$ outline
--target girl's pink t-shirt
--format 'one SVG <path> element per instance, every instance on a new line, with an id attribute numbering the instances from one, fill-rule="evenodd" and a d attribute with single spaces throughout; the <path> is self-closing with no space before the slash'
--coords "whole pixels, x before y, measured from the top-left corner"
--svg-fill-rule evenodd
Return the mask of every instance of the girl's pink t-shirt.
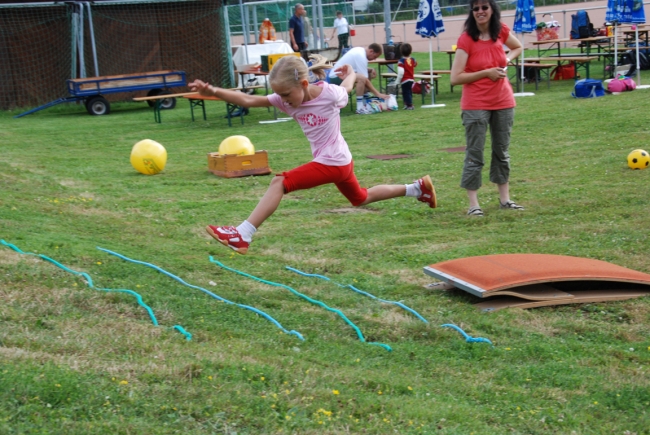
<path id="1" fill-rule="evenodd" d="M 283 103 L 281 97 L 275 93 L 268 96 L 269 102 L 280 110 L 286 113 L 298 122 L 310 143 L 314 162 L 332 166 L 342 166 L 347 165 L 353 160 L 349 148 L 340 131 L 340 109 L 345 107 L 348 103 L 348 95 L 343 87 L 322 82 L 314 84 L 323 88 L 319 96 L 312 100 L 303 103 L 298 108 L 294 108 L 287 104 Z"/>
<path id="2" fill-rule="evenodd" d="M 511 85 L 507 79 L 502 79 L 494 81 L 488 78 L 483 78 L 474 82 L 463 85 L 461 100 L 461 110 L 497 110 L 516 107 L 516 105 Z M 475 41 L 465 32 L 458 38 L 457 48 L 463 50 L 469 55 L 465 68 L 466 73 L 476 72 L 491 68 L 506 66 L 506 55 L 502 46 L 509 37 L 510 31 L 507 25 L 502 24 L 502 28 L 496 42 L 491 40 L 485 41 L 480 40 Z"/>

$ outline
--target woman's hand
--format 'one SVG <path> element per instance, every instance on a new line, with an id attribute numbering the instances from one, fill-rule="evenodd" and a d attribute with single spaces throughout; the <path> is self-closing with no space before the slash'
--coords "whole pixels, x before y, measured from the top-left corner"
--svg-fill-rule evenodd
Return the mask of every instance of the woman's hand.
<path id="1" fill-rule="evenodd" d="M 486 70 L 487 74 L 487 76 L 490 80 L 495 81 L 502 79 L 507 78 L 507 74 L 506 69 L 505 67 L 494 67 L 496 68 L 491 68 Z"/>
<path id="2" fill-rule="evenodd" d="M 197 92 L 201 95 L 206 96 L 214 96 L 216 89 L 209 84 L 200 80 L 196 79 L 192 83 L 188 84 L 188 85 L 193 92 Z"/>

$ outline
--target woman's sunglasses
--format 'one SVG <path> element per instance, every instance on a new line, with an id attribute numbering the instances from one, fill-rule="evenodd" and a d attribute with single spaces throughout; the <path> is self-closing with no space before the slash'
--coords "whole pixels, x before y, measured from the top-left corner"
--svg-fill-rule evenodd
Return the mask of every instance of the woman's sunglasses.
<path id="1" fill-rule="evenodd" d="M 474 12 L 478 12 L 479 10 L 486 11 L 491 7 L 487 5 L 482 5 L 484 6 L 476 6 L 472 8 L 473 13 Z"/>

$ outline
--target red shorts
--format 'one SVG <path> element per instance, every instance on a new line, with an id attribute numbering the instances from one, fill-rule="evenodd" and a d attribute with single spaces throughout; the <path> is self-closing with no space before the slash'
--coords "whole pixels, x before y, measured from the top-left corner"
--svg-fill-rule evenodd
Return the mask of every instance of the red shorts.
<path id="1" fill-rule="evenodd" d="M 361 188 L 354 173 L 354 162 L 344 166 L 329 166 L 314 162 L 310 162 L 286 172 L 277 175 L 285 177 L 283 182 L 285 193 L 312 188 L 322 185 L 333 183 L 339 190 L 350 202 L 354 206 L 360 206 L 367 198 L 368 194 L 366 188 Z"/>

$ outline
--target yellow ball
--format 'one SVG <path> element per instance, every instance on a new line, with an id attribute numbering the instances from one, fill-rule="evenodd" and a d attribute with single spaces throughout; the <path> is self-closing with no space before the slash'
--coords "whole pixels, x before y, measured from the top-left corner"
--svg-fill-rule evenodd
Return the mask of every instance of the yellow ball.
<path id="1" fill-rule="evenodd" d="M 650 164 L 650 155 L 645 151 L 640 149 L 636 149 L 629 154 L 627 158 L 628 166 L 632 169 L 646 169 Z"/>
<path id="2" fill-rule="evenodd" d="M 164 169 L 167 159 L 167 153 L 165 148 L 159 143 L 149 139 L 145 139 L 135 144 L 132 149 L 130 159 L 132 166 L 139 172 L 146 175 L 153 175 L 159 173 Z"/>
<path id="3" fill-rule="evenodd" d="M 223 155 L 225 154 L 248 155 L 255 154 L 255 149 L 253 145 L 249 139 L 246 136 L 238 135 L 228 137 L 221 142 L 218 152 Z"/>

